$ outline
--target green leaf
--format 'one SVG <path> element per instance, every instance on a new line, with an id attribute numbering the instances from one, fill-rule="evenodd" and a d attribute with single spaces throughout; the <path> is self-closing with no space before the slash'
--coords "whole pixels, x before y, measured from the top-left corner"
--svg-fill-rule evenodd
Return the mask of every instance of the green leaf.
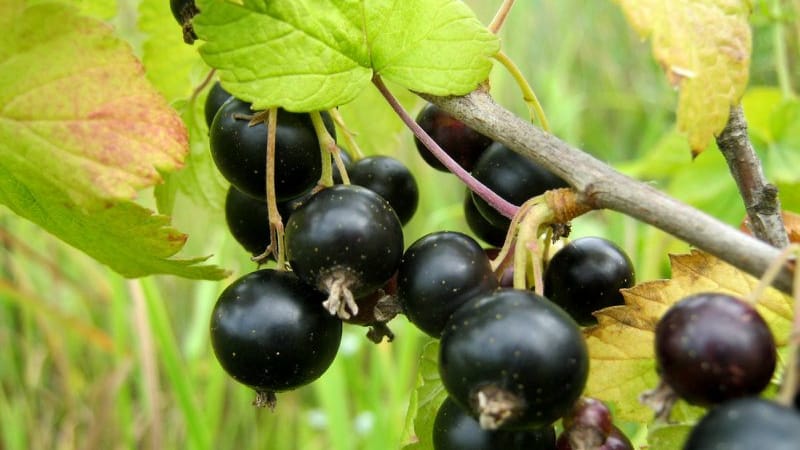
<path id="1" fill-rule="evenodd" d="M 615 0 L 621 6 L 633 28 L 644 37 L 650 37 L 654 56 L 664 69 L 670 82 L 680 90 L 677 112 L 678 129 L 687 134 L 691 150 L 695 154 L 702 152 L 713 138 L 722 131 L 728 120 L 730 107 L 738 103 L 748 83 L 752 42 L 748 20 L 752 3 L 748 0 L 678 0 L 667 2 L 660 0 Z"/>
<path id="2" fill-rule="evenodd" d="M 174 106 L 179 112 L 189 130 L 190 140 L 190 150 L 184 170 L 168 175 L 165 185 L 175 185 L 180 192 L 186 195 L 198 205 L 205 207 L 213 211 L 221 211 L 224 206 L 225 197 L 229 184 L 220 173 L 213 160 L 209 147 L 208 131 L 203 114 L 204 102 L 196 100 L 176 102 Z M 164 214 L 164 210 L 158 209 Z"/>
<path id="3" fill-rule="evenodd" d="M 438 370 L 438 358 L 439 344 L 438 340 L 432 340 L 424 346 L 419 365 L 418 381 L 415 389 L 412 394 L 409 404 L 406 422 L 406 441 L 403 450 L 433 450 L 432 432 L 434 419 L 439 408 L 448 395 L 441 382 Z"/>
<path id="4" fill-rule="evenodd" d="M 142 46 L 142 62 L 147 70 L 146 74 L 148 79 L 169 101 L 189 98 L 195 87 L 200 85 L 210 70 L 204 63 L 197 53 L 197 47 L 184 44 L 181 27 L 177 23 L 172 15 L 167 1 L 145 1 L 139 5 L 139 28 L 146 36 Z"/>
<path id="5" fill-rule="evenodd" d="M 236 96 L 253 103 L 256 110 L 278 105 L 295 112 L 327 109 L 350 102 L 359 94 L 376 74 L 412 90 L 439 95 L 462 95 L 474 89 L 487 77 L 491 67 L 490 57 L 499 50 L 499 40 L 482 25 L 463 2 L 455 0 L 411 0 L 400 2 L 385 0 L 297 0 L 290 2 L 246 0 L 237 5 L 230 2 L 199 0 L 198 5 L 201 12 L 192 23 L 200 39 L 207 41 L 200 48 L 201 54 L 208 64 L 218 69 L 224 86 Z"/>
<path id="6" fill-rule="evenodd" d="M 655 427 L 651 429 L 648 438 L 649 450 L 673 450 L 682 448 L 685 441 L 692 428 L 691 424 L 670 424 Z"/>
<path id="7" fill-rule="evenodd" d="M 169 259 L 183 247 L 187 237 L 169 225 L 169 218 L 152 212 L 132 202 L 122 202 L 105 209 L 89 213 L 64 206 L 69 200 L 51 195 L 42 195 L 38 192 L 27 189 L 24 181 L 0 165 L 0 203 L 6 204 L 16 214 L 30 220 L 61 239 L 126 277 L 138 277 L 153 274 L 171 274 L 193 279 L 222 279 L 228 274 L 218 267 L 207 265 L 198 265 L 208 258 Z"/>
<path id="8" fill-rule="evenodd" d="M 183 246 L 187 236 L 168 226 L 169 218 L 157 215 L 130 201 L 140 189 L 152 186 L 162 180 L 160 172 L 174 171 L 182 166 L 187 149 L 186 129 L 176 113 L 144 78 L 142 66 L 133 56 L 127 44 L 115 38 L 106 24 L 78 15 L 73 7 L 52 3 L 21 9 L 10 9 L 17 15 L 6 20 L 0 40 L 0 201 L 17 214 L 34 222 L 58 237 L 128 277 L 167 273 L 193 278 L 219 279 L 225 276 L 223 269 L 198 264 L 207 258 L 171 259 Z M 51 29 L 53 17 L 58 17 L 59 33 Z"/>
<path id="9" fill-rule="evenodd" d="M 118 200 L 133 198 L 139 190 L 161 182 L 159 171 L 173 171 L 181 167 L 187 148 L 186 130 L 176 113 L 145 80 L 141 64 L 134 58 L 127 44 L 113 37 L 111 29 L 100 22 L 77 15 L 74 9 L 61 4 L 47 4 L 29 8 L 5 27 L 0 38 L 0 133 L 0 165 L 38 192 L 66 193 L 69 199 L 81 208 L 101 209 Z M 59 17 L 59 33 L 51 31 L 53 17 Z"/>

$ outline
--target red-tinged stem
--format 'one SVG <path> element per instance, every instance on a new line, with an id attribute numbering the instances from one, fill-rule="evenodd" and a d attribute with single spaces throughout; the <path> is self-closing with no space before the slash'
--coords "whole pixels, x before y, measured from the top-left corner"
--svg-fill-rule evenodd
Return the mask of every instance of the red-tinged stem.
<path id="1" fill-rule="evenodd" d="M 512 219 L 516 214 L 519 208 L 499 196 L 478 180 L 452 159 L 414 120 L 391 93 L 382 81 L 377 73 L 372 80 L 375 85 L 401 119 L 413 133 L 444 166 L 491 206 L 503 215 Z"/>

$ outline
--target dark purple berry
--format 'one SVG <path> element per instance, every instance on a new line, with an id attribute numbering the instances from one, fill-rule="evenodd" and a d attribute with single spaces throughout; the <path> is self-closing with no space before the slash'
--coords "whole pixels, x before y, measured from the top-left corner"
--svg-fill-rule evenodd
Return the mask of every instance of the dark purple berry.
<path id="1" fill-rule="evenodd" d="M 700 293 L 685 298 L 672 306 L 657 323 L 655 331 L 655 352 L 657 367 L 663 382 L 689 403 L 701 406 L 709 406 L 735 398 L 756 395 L 768 385 L 776 365 L 776 345 L 769 327 L 752 305 L 730 295 L 719 293 Z"/>
<path id="2" fill-rule="evenodd" d="M 492 143 L 491 139 L 475 131 L 443 111 L 438 106 L 429 103 L 421 110 L 416 119 L 417 124 L 455 161 L 466 170 L 471 171 L 476 161 L 483 151 Z M 415 137 L 415 144 L 422 158 L 432 167 L 441 171 L 449 171 L 446 167 L 434 157 L 432 153 Z"/>

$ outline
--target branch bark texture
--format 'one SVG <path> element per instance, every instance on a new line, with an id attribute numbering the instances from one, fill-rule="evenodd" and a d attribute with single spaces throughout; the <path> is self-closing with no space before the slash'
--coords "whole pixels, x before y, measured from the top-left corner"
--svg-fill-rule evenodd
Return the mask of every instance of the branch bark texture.
<path id="1" fill-rule="evenodd" d="M 750 229 L 756 237 L 778 248 L 783 248 L 789 245 L 789 240 L 783 222 L 777 188 L 766 180 L 761 163 L 749 139 L 747 131 L 747 123 L 741 105 L 731 108 L 729 120 L 725 128 L 717 139 L 718 146 L 725 158 L 745 204 Z"/>
<path id="2" fill-rule="evenodd" d="M 647 184 L 625 176 L 587 153 L 539 129 L 496 103 L 488 93 L 477 91 L 462 97 L 448 97 L 422 96 L 473 128 L 549 169 L 568 182 L 590 206 L 618 211 L 656 227 L 698 248 L 711 254 L 756 277 L 761 277 L 771 262 L 779 257 L 780 250 L 756 238 L 745 234 L 705 213 L 680 202 Z M 784 292 L 791 293 L 791 270 L 784 266 L 774 285 Z"/>

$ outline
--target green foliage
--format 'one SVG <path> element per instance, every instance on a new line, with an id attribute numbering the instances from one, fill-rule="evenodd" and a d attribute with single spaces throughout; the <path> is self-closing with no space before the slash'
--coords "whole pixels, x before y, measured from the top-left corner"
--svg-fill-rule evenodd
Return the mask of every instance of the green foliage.
<path id="1" fill-rule="evenodd" d="M 500 48 L 497 38 L 478 22 L 471 11 L 463 2 L 451 0 L 416 0 L 397 3 L 384 0 L 325 0 L 282 2 L 250 0 L 239 5 L 217 1 L 198 1 L 198 7 L 202 12 L 193 22 L 199 38 L 206 41 L 199 50 L 207 63 L 220 70 L 222 84 L 234 95 L 252 103 L 255 109 L 280 106 L 293 111 L 310 111 L 327 109 L 350 102 L 367 86 L 375 73 L 412 90 L 439 95 L 456 95 L 468 93 L 486 78 L 491 67 L 489 59 Z"/>
<path id="2" fill-rule="evenodd" d="M 441 382 L 438 370 L 438 359 L 439 345 L 438 341 L 434 340 L 427 343 L 423 349 L 419 364 L 417 385 L 413 393 L 409 404 L 408 415 L 406 419 L 406 439 L 407 445 L 402 448 L 405 450 L 433 450 L 432 434 L 434 420 L 439 408 L 448 395 Z"/>

